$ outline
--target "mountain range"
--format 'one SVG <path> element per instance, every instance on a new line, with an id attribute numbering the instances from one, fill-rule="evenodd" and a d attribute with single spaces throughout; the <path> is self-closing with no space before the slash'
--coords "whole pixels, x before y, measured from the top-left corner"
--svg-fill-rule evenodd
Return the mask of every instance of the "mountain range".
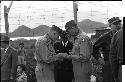
<path id="1" fill-rule="evenodd" d="M 40 25 L 37 27 L 33 29 L 30 28 L 24 25 L 22 25 L 17 28 L 17 29 L 10 33 L 9 34 L 10 37 L 28 37 L 37 36 L 41 36 L 45 34 L 49 31 L 51 27 L 50 27 L 46 25 Z M 91 33 L 95 32 L 95 30 L 96 28 L 107 27 L 107 25 L 103 23 L 94 21 L 91 21 L 90 19 L 86 19 L 80 22 L 78 22 L 78 27 L 80 27 L 83 31 L 87 33 Z"/>

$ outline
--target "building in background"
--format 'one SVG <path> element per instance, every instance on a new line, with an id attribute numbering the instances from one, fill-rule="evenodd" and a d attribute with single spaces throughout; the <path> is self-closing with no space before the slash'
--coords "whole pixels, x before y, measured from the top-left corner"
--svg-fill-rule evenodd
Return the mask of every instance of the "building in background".
<path id="1" fill-rule="evenodd" d="M 99 27 L 101 28 L 96 28 L 95 31 L 96 31 L 95 35 L 91 35 L 91 39 L 93 43 L 102 35 L 105 33 L 106 33 L 110 31 L 110 27 Z"/>

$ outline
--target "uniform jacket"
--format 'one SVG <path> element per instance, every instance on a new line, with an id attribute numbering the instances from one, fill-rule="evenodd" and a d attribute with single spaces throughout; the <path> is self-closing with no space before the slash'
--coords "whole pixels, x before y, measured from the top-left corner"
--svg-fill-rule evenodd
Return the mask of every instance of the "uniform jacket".
<path id="1" fill-rule="evenodd" d="M 122 29 L 118 31 L 113 37 L 111 42 L 110 51 L 110 55 L 109 56 L 112 70 L 113 74 L 116 80 L 117 78 L 118 80 L 118 73 L 119 73 L 123 72 L 120 70 L 120 66 L 122 65 L 123 61 L 123 30 Z M 122 75 L 121 73 L 120 75 Z"/>
<path id="2" fill-rule="evenodd" d="M 5 61 L 3 60 L 5 59 L 7 60 L 2 64 L 1 69 L 1 80 L 9 80 L 10 76 L 13 75 L 11 76 L 15 77 L 16 73 L 17 59 L 18 61 L 17 55 L 17 51 L 13 48 L 10 46 L 9 47 L 6 52 L 7 53 L 2 53 L 1 56 L 1 62 Z M 9 55 L 8 57 L 6 56 Z M 8 59 L 6 59 L 6 58 L 7 58 Z"/>
<path id="3" fill-rule="evenodd" d="M 93 47 L 93 57 L 98 60 L 101 56 L 99 53 L 99 48 L 102 48 L 103 56 L 104 56 L 104 60 L 107 61 L 109 60 L 109 56 L 110 46 L 111 40 L 113 35 L 111 31 L 107 33 L 106 33 L 100 37 L 99 38 L 94 44 Z"/>
<path id="4" fill-rule="evenodd" d="M 36 46 L 36 60 L 37 60 L 37 63 L 40 63 L 41 62 L 42 63 L 43 62 L 43 63 L 50 63 L 54 61 L 51 61 L 51 59 L 49 59 L 51 57 L 55 55 L 55 51 L 53 47 L 53 43 L 52 43 L 52 40 L 50 38 L 49 35 L 47 34 L 39 38 L 37 41 L 35 45 Z M 42 62 L 41 61 L 42 61 Z"/>
<path id="5" fill-rule="evenodd" d="M 80 58 L 81 56 L 80 60 L 82 63 L 82 59 L 84 63 L 84 59 L 88 59 L 87 60 L 91 58 L 92 50 L 92 43 L 90 39 L 86 34 L 82 33 L 80 33 L 77 37 L 74 44 L 72 52 L 76 55 L 78 55 Z M 78 61 L 79 61 L 79 60 L 78 59 Z"/>
<path id="6" fill-rule="evenodd" d="M 53 43 L 49 35 L 47 34 L 45 35 L 40 37 L 37 41 L 35 47 L 36 45 L 36 52 L 35 56 L 36 56 L 37 65 L 35 70 L 37 81 L 42 82 L 54 82 L 54 71 L 53 73 L 54 69 L 54 63 L 52 63 L 56 60 L 54 60 L 55 56 L 54 58 L 55 52 L 55 51 L 53 47 Z"/>

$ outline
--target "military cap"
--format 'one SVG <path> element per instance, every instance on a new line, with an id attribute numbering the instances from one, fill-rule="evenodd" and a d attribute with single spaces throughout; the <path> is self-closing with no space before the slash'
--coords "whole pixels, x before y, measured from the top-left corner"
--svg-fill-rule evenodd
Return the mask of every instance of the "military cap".
<path id="1" fill-rule="evenodd" d="M 3 42 L 8 42 L 10 40 L 9 36 L 5 35 L 4 35 L 0 33 L 0 41 Z"/>
<path id="2" fill-rule="evenodd" d="M 53 30 L 57 32 L 58 32 L 59 36 L 62 32 L 62 29 L 61 29 L 58 27 L 54 25 L 52 25 L 51 30 Z"/>
<path id="3" fill-rule="evenodd" d="M 73 20 L 71 20 L 67 22 L 65 26 L 65 29 L 68 29 L 74 27 L 72 26 L 76 26 L 75 21 Z"/>
<path id="4" fill-rule="evenodd" d="M 122 21 L 118 18 L 120 17 L 114 17 L 108 20 L 109 24 L 109 26 L 110 26 L 115 23 L 121 22 Z"/>

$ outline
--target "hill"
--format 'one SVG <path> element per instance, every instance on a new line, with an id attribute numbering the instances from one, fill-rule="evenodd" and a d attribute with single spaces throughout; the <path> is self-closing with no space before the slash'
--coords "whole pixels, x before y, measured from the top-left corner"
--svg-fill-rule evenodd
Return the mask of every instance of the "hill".
<path id="1" fill-rule="evenodd" d="M 46 34 L 50 29 L 50 27 L 45 25 L 41 25 L 33 29 L 34 35 L 34 36 L 38 36 Z"/>
<path id="2" fill-rule="evenodd" d="M 80 22 L 78 22 L 78 26 L 84 31 L 87 33 L 95 32 L 93 31 L 97 28 L 103 27 L 107 27 L 107 25 L 103 23 L 94 21 L 91 21 L 90 19 L 86 19 Z"/>
<path id="3" fill-rule="evenodd" d="M 18 29 L 17 28 L 14 32 L 10 33 L 10 37 L 25 37 L 23 36 L 28 37 L 32 36 L 32 32 L 31 31 L 33 30 L 28 27 L 23 25 L 21 26 L 19 26 Z"/>
<path id="4" fill-rule="evenodd" d="M 27 37 L 38 36 L 42 36 L 47 33 L 50 29 L 50 27 L 46 25 L 40 25 L 37 27 L 33 29 L 30 28 L 26 26 L 22 25 L 23 26 L 19 26 L 16 30 L 11 33 L 10 32 L 10 37 Z M 95 32 L 94 31 L 96 28 L 107 27 L 107 25 L 103 23 L 94 21 L 91 21 L 90 19 L 86 19 L 80 22 L 78 22 L 78 25 L 84 32 L 89 33 Z"/>
<path id="5" fill-rule="evenodd" d="M 10 32 L 10 37 L 27 37 L 38 36 L 42 35 L 41 36 L 45 34 L 49 31 L 50 27 L 45 25 L 41 25 L 33 29 L 30 28 L 26 26 L 22 25 L 23 26 L 19 26 L 18 29 L 17 29 L 11 33 Z"/>

